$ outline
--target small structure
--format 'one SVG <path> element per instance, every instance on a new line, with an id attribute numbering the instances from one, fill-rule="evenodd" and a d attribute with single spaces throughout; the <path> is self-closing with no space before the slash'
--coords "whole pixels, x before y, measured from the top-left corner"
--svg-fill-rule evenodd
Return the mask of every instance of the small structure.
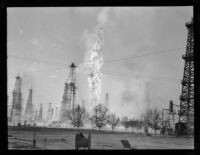
<path id="1" fill-rule="evenodd" d="M 131 146 L 128 140 L 120 140 L 122 144 L 125 149 L 136 149 L 136 147 L 131 147 Z"/>
<path id="2" fill-rule="evenodd" d="M 78 133 L 77 135 L 76 133 L 75 140 L 75 150 L 78 150 L 80 148 L 88 148 L 88 150 L 91 149 L 91 134 L 88 135 L 88 137 L 85 137 L 82 133 Z"/>

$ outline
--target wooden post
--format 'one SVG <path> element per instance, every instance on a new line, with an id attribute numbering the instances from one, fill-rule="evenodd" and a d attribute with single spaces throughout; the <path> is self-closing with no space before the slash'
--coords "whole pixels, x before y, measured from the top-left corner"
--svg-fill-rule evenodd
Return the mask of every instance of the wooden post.
<path id="1" fill-rule="evenodd" d="M 33 136 L 33 147 L 36 147 L 36 141 L 35 137 L 36 133 L 36 129 Z"/>
<path id="2" fill-rule="evenodd" d="M 162 135 L 164 135 L 164 117 L 163 114 L 164 116 L 163 110 L 162 108 Z"/>
<path id="3" fill-rule="evenodd" d="M 47 140 L 45 136 L 44 143 L 44 147 L 46 150 L 46 142 Z"/>

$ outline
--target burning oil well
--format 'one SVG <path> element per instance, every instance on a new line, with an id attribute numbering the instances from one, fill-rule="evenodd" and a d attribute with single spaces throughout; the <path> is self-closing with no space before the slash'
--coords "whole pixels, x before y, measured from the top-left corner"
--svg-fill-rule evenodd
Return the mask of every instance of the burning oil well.
<path id="1" fill-rule="evenodd" d="M 101 71 L 101 70 L 103 63 L 103 55 L 101 49 L 103 45 L 103 29 L 100 27 L 98 27 L 97 30 L 97 37 L 95 42 L 93 45 L 91 50 L 89 50 L 85 59 L 85 61 L 88 71 L 88 75 L 89 93 L 89 110 L 91 114 L 93 108 L 98 104 L 99 104 L 100 95 L 101 93 L 101 89 L 103 74 Z"/>
<path id="2" fill-rule="evenodd" d="M 104 31 L 103 29 L 108 19 L 108 13 L 110 10 L 109 6 L 108 8 L 105 8 L 98 14 L 97 19 L 98 24 L 97 25 L 95 28 L 96 32 L 91 34 L 87 36 L 86 41 L 86 46 L 87 50 L 86 55 L 84 61 L 84 63 L 88 72 L 88 76 L 89 96 L 89 111 L 90 113 L 94 112 L 92 111 L 96 105 L 100 104 L 100 99 L 102 83 L 103 75 L 101 68 L 102 69 L 104 61 L 103 57 L 103 53 L 102 48 L 104 45 Z"/>

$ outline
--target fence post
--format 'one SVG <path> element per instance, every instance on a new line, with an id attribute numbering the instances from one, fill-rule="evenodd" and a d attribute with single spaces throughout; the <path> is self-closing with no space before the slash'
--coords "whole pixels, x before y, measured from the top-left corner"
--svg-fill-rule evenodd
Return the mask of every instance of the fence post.
<path id="1" fill-rule="evenodd" d="M 46 150 L 46 136 L 44 141 L 45 143 L 44 149 L 45 148 Z"/>
<path id="2" fill-rule="evenodd" d="M 36 129 L 33 136 L 33 147 L 36 147 L 36 138 L 35 140 Z"/>

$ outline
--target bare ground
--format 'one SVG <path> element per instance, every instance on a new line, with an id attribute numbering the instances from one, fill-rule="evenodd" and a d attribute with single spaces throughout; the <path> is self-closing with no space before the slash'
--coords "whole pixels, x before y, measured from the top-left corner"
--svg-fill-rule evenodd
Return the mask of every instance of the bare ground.
<path id="1" fill-rule="evenodd" d="M 126 133 L 120 133 L 100 132 L 89 130 L 80 130 L 86 137 L 90 131 L 92 134 L 91 140 L 92 144 L 92 149 L 124 149 L 120 141 L 125 139 L 129 141 L 132 147 L 136 147 L 138 149 L 194 149 L 194 138 L 179 137 L 171 136 L 142 136 L 136 134 Z M 79 131 L 71 129 L 58 129 L 38 128 L 36 131 L 36 148 L 32 148 L 32 141 L 27 141 L 33 139 L 33 135 L 36 128 L 27 128 L 22 129 L 18 128 L 9 128 L 8 131 L 9 138 L 8 139 L 8 145 L 9 149 L 47 149 L 65 150 L 74 149 L 75 143 L 75 135 Z M 46 137 L 46 147 L 44 140 Z M 20 139 L 26 139 L 24 140 L 18 140 Z"/>

